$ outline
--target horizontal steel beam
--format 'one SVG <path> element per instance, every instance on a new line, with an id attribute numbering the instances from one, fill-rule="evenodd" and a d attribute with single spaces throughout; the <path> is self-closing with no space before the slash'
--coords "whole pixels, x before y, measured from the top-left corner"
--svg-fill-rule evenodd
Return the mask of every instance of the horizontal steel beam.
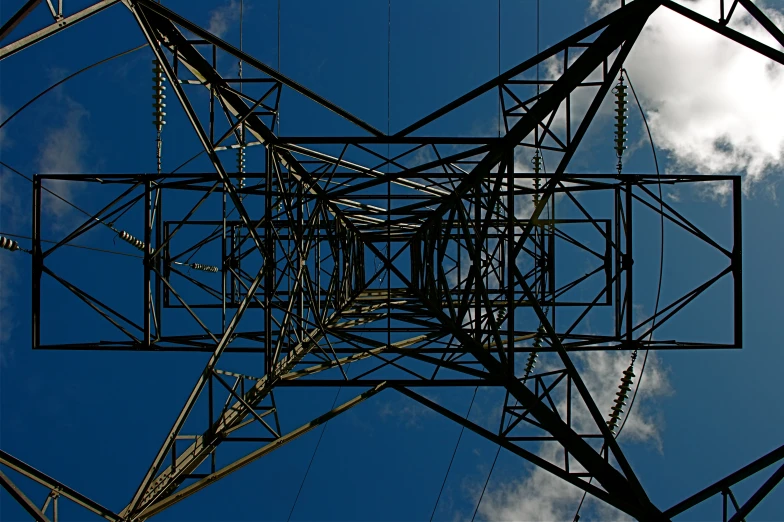
<path id="1" fill-rule="evenodd" d="M 784 52 L 775 49 L 724 25 L 671 0 L 662 0 L 662 5 L 687 18 L 730 39 L 779 63 L 784 65 Z"/>
<path id="2" fill-rule="evenodd" d="M 506 438 L 498 435 L 476 424 L 438 404 L 402 386 L 394 386 L 393 388 L 408 397 L 468 429 L 488 440 L 521 457 L 575 486 L 591 494 L 624 512 L 633 516 L 639 516 L 637 509 L 619 496 L 610 494 L 598 487 L 583 480 L 576 474 L 572 474 L 531 452 L 513 443 Z"/>
<path id="3" fill-rule="evenodd" d="M 784 445 L 783 445 L 727 476 L 666 510 L 664 514 L 671 518 L 676 516 L 690 509 L 708 499 L 726 490 L 741 481 L 755 474 L 777 462 L 784 459 Z"/>
<path id="4" fill-rule="evenodd" d="M 279 73 L 280 72 L 238 49 L 162 5 L 151 0 L 133 0 L 131 3 L 145 8 L 154 13 L 159 17 L 175 23 L 221 49 L 260 71 L 296 92 L 304 96 L 375 136 L 383 136 L 384 133 L 310 90 L 291 79 Z"/>
<path id="5" fill-rule="evenodd" d="M 747 502 L 742 506 L 737 511 L 728 522 L 744 522 L 746 517 L 784 478 L 784 464 L 774 472 L 772 476 L 768 478 L 758 490 L 754 492 Z"/>
<path id="6" fill-rule="evenodd" d="M 21 8 L 6 21 L 0 29 L 0 42 L 25 18 L 40 4 L 42 0 L 28 0 Z"/>
<path id="7" fill-rule="evenodd" d="M 0 61 L 20 51 L 86 19 L 91 16 L 115 4 L 119 3 L 120 0 L 103 0 L 70 16 L 63 18 L 57 22 L 47 27 L 0 48 Z"/>

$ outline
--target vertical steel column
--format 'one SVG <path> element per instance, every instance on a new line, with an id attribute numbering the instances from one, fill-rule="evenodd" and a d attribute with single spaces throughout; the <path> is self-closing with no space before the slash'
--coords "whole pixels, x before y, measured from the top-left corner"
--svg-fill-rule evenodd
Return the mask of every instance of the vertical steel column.
<path id="1" fill-rule="evenodd" d="M 556 299 L 556 276 L 555 272 L 556 252 L 555 230 L 556 208 L 555 187 L 553 187 L 553 196 L 549 201 L 550 210 L 548 218 L 548 223 L 542 229 L 548 242 L 547 269 L 547 278 L 549 279 L 550 301 L 553 305 L 549 308 L 551 325 L 554 330 L 557 328 L 556 323 L 556 308 L 554 305 Z"/>
<path id="2" fill-rule="evenodd" d="M 479 292 L 480 284 L 480 280 L 483 276 L 481 252 L 482 252 L 483 240 L 481 233 L 481 214 L 480 210 L 483 182 L 481 181 L 475 185 L 475 199 L 474 204 L 473 237 L 470 236 L 466 238 L 467 242 L 471 241 L 475 242 L 472 264 L 475 273 L 473 299 L 474 297 L 474 315 L 475 339 L 477 343 L 482 344 L 481 303 L 481 296 Z M 466 233 L 469 231 L 468 223 L 470 223 L 470 216 L 467 220 Z"/>
<path id="3" fill-rule="evenodd" d="M 152 268 L 151 247 L 151 183 L 149 177 L 144 180 L 144 235 L 143 239 L 144 245 L 144 256 L 143 260 L 144 270 L 144 280 L 143 287 L 144 297 L 143 301 L 144 313 L 143 323 L 144 333 L 143 342 L 146 348 L 151 348 L 151 329 L 150 318 L 152 305 L 151 300 L 151 273 Z"/>
<path id="4" fill-rule="evenodd" d="M 170 242 L 167 241 L 163 254 L 164 258 L 163 271 L 164 279 L 168 281 L 171 276 L 171 272 L 170 268 L 171 264 L 171 253 Z M 164 307 L 169 307 L 170 303 L 170 293 L 168 288 L 166 285 L 163 290 Z M 168 239 L 170 235 L 170 223 L 164 223 L 164 236 Z"/>
<path id="5" fill-rule="evenodd" d="M 303 301 L 305 292 L 304 287 L 305 280 L 304 278 L 305 260 L 303 256 L 305 245 L 303 234 L 304 229 L 303 224 L 303 188 L 302 183 L 297 183 L 296 197 L 298 202 L 294 216 L 296 220 L 296 228 L 290 227 L 289 233 L 291 236 L 292 230 L 296 230 L 296 236 L 295 241 L 297 256 L 297 278 L 293 284 L 298 288 L 297 297 L 297 314 L 298 318 L 297 339 L 302 342 L 304 331 L 304 305 Z"/>
<path id="6" fill-rule="evenodd" d="M 326 222 L 322 225 L 324 213 L 321 211 L 320 206 L 317 201 L 316 206 L 317 211 L 316 224 L 316 239 L 315 250 L 316 254 L 315 265 L 315 275 L 314 279 L 316 286 L 316 303 L 314 307 L 316 316 L 322 321 L 326 318 L 322 315 L 321 296 L 321 249 L 322 227 L 323 226 L 325 230 L 324 235 L 326 238 L 326 227 L 328 222 Z"/>
<path id="7" fill-rule="evenodd" d="M 272 356 L 274 352 L 272 344 L 272 300 L 274 284 L 275 243 L 273 239 L 272 219 L 273 181 L 272 173 L 273 169 L 274 154 L 270 146 L 266 146 L 266 169 L 264 193 L 265 215 L 264 237 L 265 247 L 264 271 L 265 275 L 264 294 L 264 321 L 265 375 L 271 373 L 273 366 Z"/>
<path id="8" fill-rule="evenodd" d="M 214 390 L 213 385 L 214 377 L 214 373 L 211 373 L 208 382 L 208 425 L 211 432 L 215 426 L 214 421 Z M 215 472 L 215 461 L 217 448 L 215 448 L 210 452 L 211 468 L 211 472 Z M 214 436 L 214 434 L 210 432 L 210 435 Z M 175 465 L 171 467 L 174 469 Z"/>
<path id="9" fill-rule="evenodd" d="M 506 262 L 507 266 L 506 282 L 506 298 L 507 308 L 506 312 L 507 326 L 507 348 L 510 374 L 514 375 L 515 363 L 514 338 L 515 322 L 514 269 L 516 263 L 514 255 L 514 240 L 515 236 L 514 231 L 515 214 L 514 195 L 514 151 L 510 150 L 506 159 L 507 188 L 506 192 L 507 206 L 507 220 L 506 254 L 507 258 Z M 499 237 L 499 242 L 503 242 L 503 238 Z"/>
<path id="10" fill-rule="evenodd" d="M 633 200 L 632 194 L 633 184 L 628 180 L 625 184 L 626 190 L 625 198 L 626 202 L 625 214 L 626 220 L 625 238 L 626 242 L 626 250 L 623 263 L 626 274 L 626 338 L 628 345 L 628 349 L 633 349 L 634 345 L 633 330 L 634 326 L 633 315 L 633 235 L 633 214 L 632 210 Z"/>
<path id="11" fill-rule="evenodd" d="M 162 241 L 163 205 L 163 187 L 158 185 L 156 202 L 157 200 L 157 204 L 155 224 L 156 236 L 156 256 L 155 285 L 155 310 L 157 322 L 156 329 L 156 340 L 160 340 L 162 336 L 162 308 L 161 295 L 163 286 L 160 275 L 163 269 L 163 257 L 162 252 L 157 251 L 161 247 Z"/>
<path id="12" fill-rule="evenodd" d="M 32 256 L 32 294 L 31 298 L 32 308 L 32 342 L 33 348 L 38 348 L 41 344 L 40 336 L 41 308 L 41 281 L 43 262 L 43 256 L 41 248 L 41 211 L 42 201 L 41 180 L 39 175 L 33 175 L 33 223 Z"/>
<path id="13" fill-rule="evenodd" d="M 614 291 L 615 303 L 613 309 L 615 317 L 614 326 L 614 337 L 620 338 L 622 315 L 622 308 L 623 304 L 621 287 L 622 283 L 622 272 L 621 255 L 622 251 L 621 236 L 621 229 L 622 209 L 620 193 L 620 186 L 616 185 L 613 189 L 614 215 L 614 236 L 615 240 L 614 259 L 614 268 L 617 275 L 614 285 Z"/>
<path id="14" fill-rule="evenodd" d="M 222 297 L 221 314 L 221 331 L 225 333 L 226 325 L 227 284 L 227 278 L 229 273 L 230 264 L 227 255 L 227 211 L 226 188 L 224 184 L 222 187 L 222 195 L 221 248 L 221 293 Z"/>
<path id="15" fill-rule="evenodd" d="M 742 311 L 743 307 L 742 292 L 742 207 L 741 209 L 742 196 L 741 179 L 736 177 L 733 181 L 733 243 L 732 258 L 734 293 L 734 343 L 736 347 L 742 347 L 743 331 Z"/>

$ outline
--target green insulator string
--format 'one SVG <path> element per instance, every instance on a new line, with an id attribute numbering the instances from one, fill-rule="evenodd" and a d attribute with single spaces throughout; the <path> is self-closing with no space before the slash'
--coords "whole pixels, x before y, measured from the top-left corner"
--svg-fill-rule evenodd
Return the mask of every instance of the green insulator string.
<path id="1" fill-rule="evenodd" d="M 529 354 L 524 371 L 523 382 L 529 378 L 535 367 L 538 356 L 538 352 L 541 348 L 542 344 L 542 339 L 546 333 L 543 325 L 540 324 L 535 335 L 532 345 L 533 349 Z"/>
<path id="2" fill-rule="evenodd" d="M 628 111 L 627 106 L 627 86 L 624 82 L 625 69 L 622 69 L 617 83 L 613 90 L 616 98 L 615 118 L 614 147 L 616 153 L 618 174 L 622 174 L 622 156 L 626 147 Z M 607 423 L 611 432 L 615 434 L 621 421 L 629 394 L 635 378 L 634 367 L 637 356 L 637 350 L 634 350 L 631 356 L 631 361 L 627 369 L 623 372 L 614 403 L 611 409 Z"/>
<path id="3" fill-rule="evenodd" d="M 634 366 L 637 356 L 637 349 L 632 354 L 630 364 L 623 374 L 618 392 L 616 392 L 616 398 L 612 407 L 607 424 L 611 432 L 614 434 L 620 422 L 624 409 L 627 400 L 635 377 Z"/>
<path id="4" fill-rule="evenodd" d="M 618 82 L 613 90 L 616 97 L 616 106 L 615 110 L 616 114 L 615 120 L 615 150 L 617 158 L 617 166 L 618 174 L 621 174 L 622 168 L 622 159 L 623 153 L 626 148 L 626 129 L 628 116 L 627 103 L 627 87 L 624 82 L 624 72 L 622 69 Z"/>
<path id="5" fill-rule="evenodd" d="M 523 381 L 527 380 L 530 376 L 535 368 L 538 357 L 538 351 L 541 349 L 543 337 L 547 334 L 541 322 L 537 329 L 532 345 L 533 350 L 530 353 L 524 369 Z M 534 155 L 531 160 L 534 175 L 533 182 L 534 193 L 533 196 L 533 202 L 534 206 L 538 206 L 540 199 L 541 180 L 540 175 L 543 168 L 543 159 L 540 148 L 537 148 Z M 547 308 L 543 312 L 547 315 Z"/>

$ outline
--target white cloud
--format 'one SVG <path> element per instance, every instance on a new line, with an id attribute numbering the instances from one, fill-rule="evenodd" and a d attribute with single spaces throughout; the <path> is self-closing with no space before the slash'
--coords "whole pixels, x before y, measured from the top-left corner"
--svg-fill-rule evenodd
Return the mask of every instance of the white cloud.
<path id="1" fill-rule="evenodd" d="M 637 401 L 634 406 L 633 414 L 629 418 L 622 432 L 623 440 L 660 443 L 660 428 L 664 425 L 657 415 L 646 409 L 645 400 L 671 393 L 666 371 L 655 352 L 650 352 L 646 364 L 644 373 L 641 380 L 642 357 L 636 361 L 634 368 L 636 374 L 635 383 L 639 382 Z M 616 394 L 622 373 L 628 367 L 630 360 L 629 354 L 625 352 L 580 352 L 575 356 L 577 366 L 582 369 L 581 374 L 600 411 L 609 413 Z M 573 410 L 573 421 L 578 430 L 583 426 L 590 426 L 592 422 L 587 410 Z"/>
<path id="2" fill-rule="evenodd" d="M 82 128 L 82 120 L 90 116 L 88 111 L 80 104 L 66 95 L 59 94 L 60 105 L 65 108 L 61 125 L 50 128 L 44 135 L 40 143 L 36 162 L 36 166 L 39 173 L 82 173 L 86 172 L 85 157 L 88 147 L 87 137 Z M 44 191 L 43 209 L 55 218 L 55 223 L 62 223 L 63 219 L 70 215 L 73 210 L 68 204 Z M 65 199 L 72 202 L 76 194 L 77 183 L 61 180 L 46 180 L 45 186 Z"/>
<path id="3" fill-rule="evenodd" d="M 698 172 L 704 174 L 745 173 L 747 189 L 784 165 L 784 134 L 779 131 L 780 122 L 784 117 L 784 103 L 779 94 L 784 87 L 784 67 L 666 8 L 660 8 L 651 17 L 629 56 L 626 66 L 647 113 L 656 146 L 667 151 L 674 163 L 669 170 Z M 773 48 L 782 49 L 775 41 L 742 7 L 738 6 L 729 26 Z M 714 19 L 718 19 L 717 2 L 709 0 L 683 2 L 691 9 Z M 605 0 L 591 0 L 592 13 L 602 14 L 617 7 L 618 3 Z M 760 4 L 776 26 L 784 27 L 784 14 Z"/>
<path id="4" fill-rule="evenodd" d="M 522 521 L 559 521 L 572 520 L 582 494 L 580 490 L 557 477 L 537 467 L 527 478 L 519 482 L 503 483 L 496 489 L 485 494 L 479 511 L 483 519 L 497 521 L 507 520 Z M 556 460 L 558 450 L 553 445 L 542 451 L 542 456 L 550 460 Z"/>
<path id="5" fill-rule="evenodd" d="M 513 520 L 517 521 L 540 520 L 572 520 L 582 495 L 582 491 L 540 468 L 535 468 L 524 478 L 489 489 L 479 510 L 483 518 L 491 520 Z M 620 441 L 652 442 L 660 447 L 659 430 L 662 424 L 655 411 L 650 408 L 650 399 L 670 393 L 667 373 L 653 351 L 648 359 L 632 414 L 623 430 Z M 625 352 L 580 352 L 572 357 L 600 411 L 609 413 L 623 371 L 629 365 L 629 354 Z M 588 495 L 581 511 L 581 520 L 627 520 L 626 515 Z M 573 402 L 572 417 L 573 427 L 577 432 L 597 431 L 587 409 L 576 407 Z M 563 457 L 558 445 L 550 443 L 541 446 L 539 455 L 552 462 L 558 462 Z M 563 397 L 558 403 L 559 411 L 566 411 Z M 642 361 L 638 360 L 635 366 L 635 373 L 639 374 Z"/>
<path id="6" fill-rule="evenodd" d="M 0 368 L 5 367 L 13 356 L 13 349 L 8 342 L 16 326 L 16 320 L 14 316 L 16 292 L 15 288 L 19 281 L 19 276 L 17 268 L 18 263 L 28 262 L 27 255 L 19 251 L 11 252 L 3 250 L 0 254 Z M 14 174 L 0 167 L 0 231 L 7 233 L 18 233 L 29 221 L 22 209 L 22 198 L 14 186 Z"/>
<path id="7" fill-rule="evenodd" d="M 220 38 L 224 37 L 232 25 L 238 21 L 240 16 L 240 8 L 238 0 L 230 0 L 229 2 L 211 11 L 208 27 L 208 31 Z"/>
<path id="8" fill-rule="evenodd" d="M 435 413 L 430 409 L 419 403 L 409 399 L 400 397 L 382 402 L 378 410 L 378 414 L 384 421 L 391 420 L 402 424 L 407 428 L 421 429 L 423 420 L 427 418 L 435 416 Z"/>
<path id="9" fill-rule="evenodd" d="M 600 17 L 606 16 L 606 15 L 620 7 L 620 2 L 611 0 L 590 0 L 589 13 L 592 15 Z"/>

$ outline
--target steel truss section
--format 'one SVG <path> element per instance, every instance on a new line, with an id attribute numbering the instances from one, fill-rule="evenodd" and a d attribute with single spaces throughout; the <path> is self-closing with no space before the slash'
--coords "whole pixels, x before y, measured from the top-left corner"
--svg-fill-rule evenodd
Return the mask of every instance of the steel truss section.
<path id="1" fill-rule="evenodd" d="M 49 493 L 43 505 L 40 509 L 0 470 L 0 485 L 8 491 L 25 509 L 33 519 L 39 522 L 48 522 L 49 518 L 46 516 L 47 508 L 52 504 L 52 522 L 58 522 L 58 500 L 62 497 L 76 504 L 97 516 L 112 522 L 117 522 L 121 520 L 119 516 L 96 502 L 11 455 L 4 451 L 0 450 L 0 464 L 28 479 L 48 489 Z"/>
<path id="2" fill-rule="evenodd" d="M 784 465 L 779 466 L 760 487 L 749 498 L 741 507 L 732 491 L 731 487 L 777 463 L 784 459 L 784 446 L 781 446 L 760 458 L 706 488 L 665 511 L 665 516 L 674 517 L 717 495 L 722 494 L 722 522 L 739 522 L 745 519 L 767 494 L 769 494 L 784 477 Z M 734 510 L 734 514 L 730 514 L 728 500 Z"/>
<path id="3" fill-rule="evenodd" d="M 119 3 L 121 0 L 101 0 L 71 15 L 63 15 L 63 0 L 58 1 L 58 10 L 54 9 L 51 0 L 46 1 L 55 22 L 48 26 L 0 47 L 0 61 L 35 44 L 102 11 L 107 8 Z M 0 28 L 0 42 L 6 38 L 24 18 L 28 16 L 43 0 L 30 0 L 8 20 Z"/>
<path id="4" fill-rule="evenodd" d="M 738 505 L 728 488 L 761 466 L 759 461 L 664 512 L 651 503 L 582 379 L 572 352 L 604 350 L 740 348 L 742 339 L 741 189 L 739 176 L 570 174 L 568 167 L 650 14 L 663 5 L 782 64 L 784 54 L 727 27 L 739 4 L 783 45 L 784 36 L 750 0 L 736 0 L 715 22 L 672 1 L 634 1 L 400 131 L 389 136 L 152 0 L 123 0 L 159 62 L 216 173 L 47 176 L 34 178 L 33 301 L 33 347 L 51 349 L 210 352 L 211 356 L 120 519 L 130 521 L 147 519 L 383 390 L 394 389 L 638 519 L 665 520 L 720 492 L 737 504 L 733 520 L 742 519 L 781 478 L 781 469 L 743 506 Z M 646 272 L 635 235 L 641 215 L 667 223 L 716 259 L 717 273 L 680 291 L 657 311 L 642 317 L 635 308 L 636 283 Z M 113 302 L 112 295 L 61 274 L 56 252 L 84 236 L 107 230 L 135 237 L 141 252 L 127 262 L 130 286 L 142 285 L 141 303 Z M 43 249 L 41 231 L 47 182 L 89 183 L 102 208 L 51 248 Z M 102 319 L 94 339 L 42 339 L 47 284 L 58 285 Z M 687 212 L 662 196 L 661 186 L 700 186 L 723 182 L 731 194 L 722 238 L 691 221 Z M 274 396 L 293 387 L 358 387 L 367 391 L 305 424 L 291 428 Z M 487 94 L 496 96 L 502 109 L 502 137 L 430 137 L 432 125 Z M 498 429 L 474 423 L 414 389 L 462 386 L 500 391 Z M 329 112 L 344 135 L 288 138 L 276 135 L 283 90 Z M 729 319 L 724 338 L 675 339 L 666 334 L 669 324 L 693 310 L 710 292 L 723 292 Z M 226 153 L 257 146 L 264 154 L 263 168 L 254 174 L 226 166 Z M 242 78 L 225 78 L 217 72 L 218 55 L 231 56 L 248 66 Z M 519 162 L 542 150 L 553 167 L 549 173 L 533 174 Z M 234 441 L 249 448 L 241 458 L 218 465 L 219 447 Z M 549 357 L 548 371 L 523 370 L 521 362 L 535 351 Z M 544 61 L 562 64 L 561 76 L 541 80 L 534 73 Z M 534 452 L 538 444 L 556 444 L 564 458 L 553 463 Z M 231 364 L 235 354 L 250 354 L 262 361 L 254 372 Z M 576 407 L 587 411 L 594 425 L 578 432 L 571 421 Z M 577 92 L 589 100 L 587 110 L 576 113 L 571 103 Z M 603 316 L 604 332 L 585 329 L 587 319 Z M 0 59 L 28 44 L 21 41 L 0 49 Z M 190 93 L 208 90 L 208 106 Z"/>
<path id="5" fill-rule="evenodd" d="M 741 270 L 737 246 L 741 242 L 740 177 L 706 177 L 698 175 L 564 175 L 554 190 L 558 212 L 575 217 L 538 219 L 535 232 L 511 264 L 509 252 L 530 220 L 509 211 L 506 201 L 528 201 L 540 197 L 529 173 L 491 174 L 490 180 L 513 187 L 505 201 L 488 204 L 493 190 L 486 188 L 462 210 L 440 220 L 434 236 L 416 235 L 434 197 L 412 190 L 389 194 L 389 211 L 370 204 L 387 198 L 386 184 L 368 189 L 363 176 L 327 163 L 337 189 L 326 188 L 323 198 L 297 197 L 294 184 L 276 180 L 268 186 L 269 175 L 245 173 L 248 187 L 239 190 L 269 257 L 280 260 L 270 281 L 257 290 L 247 308 L 261 311 L 279 329 L 278 338 L 302 336 L 303 328 L 319 328 L 333 311 L 346 307 L 346 295 L 356 294 L 353 306 L 341 312 L 330 334 L 343 337 L 330 345 L 336 354 L 360 356 L 364 349 L 382 348 L 390 354 L 466 354 L 460 346 L 438 342 L 444 335 L 443 324 L 422 309 L 417 294 L 431 297 L 441 311 L 466 323 L 470 311 L 478 312 L 474 334 L 494 349 L 505 347 L 500 356 L 528 353 L 537 329 L 511 317 L 539 305 L 554 323 L 561 310 L 570 309 L 571 322 L 558 321 L 558 336 L 566 351 L 620 349 L 739 348 L 741 336 Z M 222 326 L 241 305 L 243 292 L 252 282 L 260 257 L 242 220 L 220 218 L 221 207 L 213 204 L 217 219 L 194 219 L 198 209 L 223 198 L 212 175 L 36 175 L 34 201 L 41 202 L 48 181 L 93 184 L 93 191 L 121 192 L 111 203 L 68 234 L 64 240 L 33 255 L 37 271 L 34 348 L 176 351 L 209 351 L 221 332 L 206 326 L 218 313 Z M 122 212 L 122 222 L 139 223 L 151 213 L 149 236 L 153 261 L 139 263 L 135 271 L 152 286 L 139 315 L 152 318 L 145 324 L 115 310 L 113 304 L 57 274 L 56 253 Z M 634 255 L 634 214 L 650 211 L 690 235 L 694 242 L 709 248 L 725 263 L 717 274 L 684 291 L 654 314 L 642 317 L 632 310 Z M 41 343 L 41 280 L 45 274 L 61 284 L 127 337 L 65 344 Z M 725 303 L 732 312 L 733 330 L 725 341 L 658 338 L 642 343 L 653 332 L 660 331 L 679 312 L 727 277 L 732 279 L 732 290 Z M 655 192 L 660 182 L 674 188 L 727 182 L 731 189 L 727 235 L 734 244 L 723 246 Z M 290 349 L 265 338 L 265 330 L 236 332 L 227 351 L 258 353 L 272 359 Z M 184 311 L 195 321 L 196 331 L 166 335 L 162 332 L 169 312 Z M 580 332 L 579 326 L 588 314 L 607 310 L 612 324 L 605 334 Z M 386 332 L 402 340 L 417 334 L 421 338 L 401 348 L 350 334 L 361 325 L 363 332 Z M 344 219 L 354 224 L 356 233 L 322 209 L 326 199 L 351 206 Z M 510 264 L 525 267 L 524 281 L 538 293 L 531 301 L 510 277 Z M 575 261 L 580 253 L 590 265 L 586 270 L 562 274 L 555 268 L 566 260 Z M 178 209 L 174 218 L 163 203 L 191 197 L 196 204 Z M 193 268 L 193 259 L 214 261 L 215 273 Z M 487 302 L 475 299 L 477 279 L 486 287 Z M 443 183 L 434 175 L 422 174 L 421 185 Z M 383 251 L 389 242 L 394 255 L 376 256 L 371 250 Z M 498 329 L 511 334 L 511 340 L 491 338 Z M 403 277 L 396 277 L 391 265 L 405 266 Z M 479 221 L 464 218 L 478 209 L 482 216 Z M 306 277 L 308 288 L 298 288 L 293 282 Z M 36 206 L 36 223 L 40 219 L 46 203 Z M 552 344 L 544 344 L 538 351 L 556 351 Z M 366 186 L 352 193 L 348 183 Z M 490 320 L 513 327 L 510 333 Z M 596 210 L 585 208 L 590 198 Z M 542 174 L 546 186 L 553 178 Z M 153 202 L 145 211 L 143 201 Z M 387 235 L 387 223 L 395 228 Z"/>

